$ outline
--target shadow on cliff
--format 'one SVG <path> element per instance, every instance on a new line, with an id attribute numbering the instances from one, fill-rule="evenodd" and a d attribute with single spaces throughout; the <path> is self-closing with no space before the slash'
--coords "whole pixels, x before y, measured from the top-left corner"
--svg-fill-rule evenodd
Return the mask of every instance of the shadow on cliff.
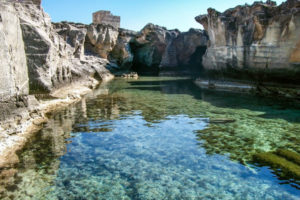
<path id="1" fill-rule="evenodd" d="M 257 111 L 265 113 L 259 117 L 270 119 L 283 119 L 290 122 L 300 122 L 300 106 L 296 104 L 293 100 L 288 101 L 285 99 L 277 98 L 270 98 L 253 95 L 244 93 L 240 93 L 219 91 L 214 91 L 205 89 L 201 89 L 194 84 L 192 80 L 181 79 L 183 80 L 168 80 L 146 81 L 135 81 L 129 82 L 132 87 L 125 88 L 131 90 L 133 89 L 147 91 L 145 90 L 154 91 L 160 91 L 166 94 L 185 94 L 193 96 L 195 99 L 202 100 L 211 104 L 214 106 L 222 108 L 243 109 L 247 109 L 253 111 Z"/>

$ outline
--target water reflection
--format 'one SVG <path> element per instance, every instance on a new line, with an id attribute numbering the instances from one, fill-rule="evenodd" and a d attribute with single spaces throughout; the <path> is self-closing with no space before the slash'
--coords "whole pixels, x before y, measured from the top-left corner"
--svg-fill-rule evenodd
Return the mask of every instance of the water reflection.
<path id="1" fill-rule="evenodd" d="M 102 86 L 93 93 L 87 96 L 79 103 L 52 115 L 50 121 L 27 145 L 19 155 L 20 163 L 15 167 L 1 170 L 0 181 L 0 198 L 7 199 L 27 198 L 38 199 L 182 199 L 240 199 L 298 199 L 299 191 L 293 187 L 296 181 L 284 182 L 274 177 L 271 170 L 265 167 L 253 165 L 253 156 L 263 152 L 272 152 L 278 149 L 285 149 L 299 154 L 300 111 L 293 106 L 277 101 L 238 94 L 206 91 L 196 88 L 190 80 L 169 78 L 151 78 L 147 77 L 135 81 L 117 80 Z M 283 179 L 288 180 L 290 176 Z"/>
<path id="2" fill-rule="evenodd" d="M 0 199 L 24 199 L 28 198 L 33 199 L 44 199 L 47 192 L 53 184 L 60 164 L 59 158 L 67 152 L 67 148 L 66 139 L 71 137 L 70 133 L 71 133 L 74 122 L 75 124 L 76 108 L 72 106 L 71 107 L 62 111 L 57 113 L 53 113 L 50 120 L 40 132 L 36 133 L 34 137 L 30 139 L 22 151 L 18 153 L 19 163 L 12 168 L 2 169 L 0 172 Z"/>

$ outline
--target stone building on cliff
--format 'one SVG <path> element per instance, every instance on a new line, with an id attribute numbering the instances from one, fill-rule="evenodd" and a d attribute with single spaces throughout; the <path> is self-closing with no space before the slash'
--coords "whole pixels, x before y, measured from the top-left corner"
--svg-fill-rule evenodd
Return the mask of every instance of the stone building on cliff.
<path id="1" fill-rule="evenodd" d="M 100 10 L 100 11 L 93 13 L 93 24 L 107 24 L 112 26 L 118 29 L 119 27 L 120 29 L 120 16 L 116 16 L 112 15 L 110 11 L 106 11 Z"/>

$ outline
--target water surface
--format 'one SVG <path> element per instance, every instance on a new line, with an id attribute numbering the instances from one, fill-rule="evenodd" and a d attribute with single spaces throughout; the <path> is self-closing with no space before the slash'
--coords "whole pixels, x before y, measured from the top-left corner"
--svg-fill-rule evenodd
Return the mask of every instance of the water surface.
<path id="1" fill-rule="evenodd" d="M 118 79 L 106 84 L 102 84 L 94 93 L 87 96 L 82 102 L 52 114 L 51 119 L 40 132 L 35 135 L 22 151 L 18 153 L 20 162 L 16 167 L 0 170 L 0 199 L 7 199 L 296 199 L 300 199 L 299 181 L 292 176 L 281 176 L 279 171 L 269 166 L 253 161 L 253 155 L 262 152 L 272 152 L 278 149 L 284 149 L 300 154 L 300 109 L 292 102 L 288 103 L 277 99 L 261 98 L 243 94 L 200 90 L 190 80 L 179 78 L 147 77 L 136 80 L 124 80 Z"/>

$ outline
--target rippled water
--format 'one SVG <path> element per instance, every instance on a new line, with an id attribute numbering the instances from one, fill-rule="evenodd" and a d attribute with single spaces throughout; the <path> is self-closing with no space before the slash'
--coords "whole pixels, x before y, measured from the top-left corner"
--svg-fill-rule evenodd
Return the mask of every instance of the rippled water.
<path id="1" fill-rule="evenodd" d="M 197 199 L 300 199 L 299 180 L 290 174 L 283 176 L 280 170 L 254 160 L 253 156 L 263 152 L 274 152 L 279 148 L 300 154 L 300 110 L 293 102 L 289 103 L 278 100 L 255 97 L 250 95 L 202 90 L 194 86 L 190 80 L 176 78 L 149 77 L 136 80 L 116 80 L 100 86 L 94 93 L 88 96 L 81 102 L 66 109 L 52 114 L 51 119 L 40 132 L 35 135 L 22 151 L 18 153 L 20 162 L 16 167 L 0 170 L 0 199 Z"/>

